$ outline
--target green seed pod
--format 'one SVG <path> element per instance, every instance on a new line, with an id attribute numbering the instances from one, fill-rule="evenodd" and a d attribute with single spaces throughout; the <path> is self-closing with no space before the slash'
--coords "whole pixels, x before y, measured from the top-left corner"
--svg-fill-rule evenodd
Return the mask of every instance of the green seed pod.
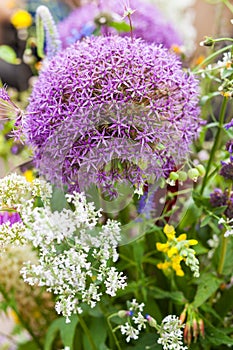
<path id="1" fill-rule="evenodd" d="M 199 172 L 196 168 L 193 168 L 189 169 L 188 173 L 188 177 L 195 182 L 196 182 L 199 176 L 200 176 Z"/>
<path id="2" fill-rule="evenodd" d="M 180 171 L 178 172 L 179 178 L 179 180 L 183 182 L 187 180 L 188 176 L 186 172 L 184 171 Z"/>
<path id="3" fill-rule="evenodd" d="M 171 172 L 169 175 L 169 179 L 174 180 L 174 181 L 178 180 L 179 176 L 177 172 Z"/>
<path id="4" fill-rule="evenodd" d="M 196 166 L 196 168 L 198 171 L 200 176 L 203 177 L 204 176 L 206 172 L 205 167 L 201 164 L 200 164 Z"/>

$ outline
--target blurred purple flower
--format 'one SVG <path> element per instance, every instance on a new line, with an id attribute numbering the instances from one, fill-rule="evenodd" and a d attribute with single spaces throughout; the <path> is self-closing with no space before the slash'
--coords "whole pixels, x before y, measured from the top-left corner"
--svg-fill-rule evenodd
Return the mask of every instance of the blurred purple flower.
<path id="1" fill-rule="evenodd" d="M 5 212 L 0 212 L 0 225 L 5 224 L 3 223 L 9 222 L 11 226 L 12 225 L 16 223 L 21 221 L 21 219 L 18 213 L 16 212 L 11 212 L 3 211 Z"/>
<path id="2" fill-rule="evenodd" d="M 108 27 L 108 22 L 118 21 L 121 20 L 124 13 L 123 3 L 118 0 L 102 0 L 99 5 L 95 2 L 89 3 L 81 7 L 76 9 L 64 20 L 58 24 L 58 28 L 63 48 L 65 48 L 76 41 L 92 34 L 98 27 L 98 23 L 102 25 L 102 34 L 116 34 L 117 32 L 112 28 Z M 141 38 L 150 43 L 162 44 L 169 49 L 173 45 L 181 45 L 182 43 L 179 35 L 171 24 L 167 22 L 160 11 L 153 5 L 140 0 L 131 0 L 130 3 L 131 8 L 136 11 L 131 16 L 133 27 L 133 34 L 135 38 Z M 120 35 L 125 36 L 130 36 L 130 32 L 121 32 Z M 124 20 L 127 22 L 127 18 Z"/>
<path id="3" fill-rule="evenodd" d="M 228 195 L 227 191 L 224 191 L 224 193 L 221 189 L 217 188 L 210 194 L 210 202 L 213 207 L 218 207 L 226 205 L 228 197 Z"/>
<path id="4" fill-rule="evenodd" d="M 197 135 L 202 122 L 199 117 L 198 96 L 198 80 L 189 72 L 184 72 L 178 58 L 160 46 L 150 45 L 139 39 L 122 38 L 118 36 L 110 37 L 97 37 L 93 36 L 75 44 L 58 54 L 41 73 L 31 95 L 23 127 L 28 141 L 34 148 L 36 167 L 53 182 L 67 184 L 73 189 L 80 190 L 80 180 L 85 188 L 94 182 L 109 189 L 115 181 L 125 179 L 137 187 L 143 184 L 151 177 L 167 176 L 168 169 L 174 168 L 174 162 L 178 164 L 186 159 L 191 143 Z M 105 164 L 111 164 L 106 169 Z"/>

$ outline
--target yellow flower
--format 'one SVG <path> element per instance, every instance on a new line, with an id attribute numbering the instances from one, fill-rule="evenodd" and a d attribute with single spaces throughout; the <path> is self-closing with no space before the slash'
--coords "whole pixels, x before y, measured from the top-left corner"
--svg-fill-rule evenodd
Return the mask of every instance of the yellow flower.
<path id="1" fill-rule="evenodd" d="M 166 235 L 168 239 L 169 240 L 173 240 L 175 236 L 175 230 L 173 226 L 171 225 L 166 224 L 164 228 L 164 232 Z"/>
<path id="2" fill-rule="evenodd" d="M 169 244 L 167 243 L 163 243 L 157 242 L 156 245 L 157 250 L 163 252 L 167 252 L 169 248 Z"/>
<path id="3" fill-rule="evenodd" d="M 26 170 L 23 174 L 28 182 L 32 182 L 34 179 L 33 171 L 31 170 Z"/>
<path id="4" fill-rule="evenodd" d="M 11 17 L 11 22 L 14 26 L 14 27 L 18 29 L 25 28 L 26 28 L 32 25 L 32 17 L 27 11 L 20 9 L 13 13 L 13 14 Z"/>
<path id="5" fill-rule="evenodd" d="M 189 246 L 196 245 L 198 244 L 198 241 L 194 239 L 190 239 L 192 240 L 188 240 Z"/>
<path id="6" fill-rule="evenodd" d="M 184 233 L 182 234 L 177 237 L 177 241 L 180 241 L 178 242 L 183 241 L 187 239 L 187 235 Z"/>
<path id="7" fill-rule="evenodd" d="M 170 258 L 173 256 L 178 254 L 178 249 L 176 247 L 172 247 L 170 248 L 169 248 L 167 252 L 167 256 Z"/>
<path id="8" fill-rule="evenodd" d="M 177 255 L 174 257 L 173 258 L 171 264 L 172 264 L 172 268 L 176 273 L 176 275 L 181 277 L 184 276 L 184 273 L 180 265 L 180 262 L 184 259 L 181 256 Z"/>
<path id="9" fill-rule="evenodd" d="M 166 270 L 171 266 L 171 262 L 167 261 L 159 263 L 157 265 L 158 270 L 159 269 Z"/>

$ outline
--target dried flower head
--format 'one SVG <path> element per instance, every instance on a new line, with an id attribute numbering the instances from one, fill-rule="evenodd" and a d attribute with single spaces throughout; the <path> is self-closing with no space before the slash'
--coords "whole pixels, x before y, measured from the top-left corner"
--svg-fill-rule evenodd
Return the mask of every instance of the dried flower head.
<path id="1" fill-rule="evenodd" d="M 54 182 L 66 184 L 77 190 L 82 189 L 92 183 L 102 185 L 107 191 L 115 181 L 125 179 L 137 188 L 149 178 L 163 176 L 169 167 L 169 160 L 173 158 L 178 162 L 182 162 L 188 154 L 190 144 L 196 136 L 200 125 L 198 101 L 198 82 L 191 73 L 182 71 L 180 60 L 160 46 L 149 45 L 138 38 L 132 42 L 129 38 L 113 37 L 90 37 L 68 48 L 57 55 L 41 73 L 30 98 L 30 102 L 24 120 L 24 130 L 28 141 L 34 148 L 36 165 L 45 176 Z"/>
<path id="2" fill-rule="evenodd" d="M 127 22 L 128 12 L 130 15 L 130 20 L 132 20 L 133 30 L 133 36 L 136 38 L 141 38 L 150 43 L 162 44 L 169 49 L 173 45 L 180 45 L 182 42 L 179 35 L 171 23 L 166 20 L 161 12 L 153 5 L 141 0 L 130 0 L 130 9 L 124 7 L 123 2 L 116 0 L 102 0 L 99 5 L 95 2 L 88 3 L 79 8 L 75 9 L 69 16 L 58 25 L 60 35 L 63 47 L 64 48 L 87 36 L 88 36 L 100 28 L 103 34 L 116 34 L 117 32 L 113 27 L 113 23 L 122 21 L 122 16 L 126 17 L 125 20 Z M 123 36 L 130 36 L 130 32 L 121 29 L 119 34 Z"/>

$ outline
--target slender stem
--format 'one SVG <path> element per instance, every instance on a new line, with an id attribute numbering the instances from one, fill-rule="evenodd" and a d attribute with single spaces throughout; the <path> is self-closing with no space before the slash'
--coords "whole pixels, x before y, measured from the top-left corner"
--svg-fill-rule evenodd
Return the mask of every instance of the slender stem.
<path id="1" fill-rule="evenodd" d="M 89 342 L 92 349 L 93 350 L 98 350 L 94 342 L 90 332 L 89 331 L 89 330 L 81 315 L 79 315 L 79 321 L 82 328 L 87 337 Z"/>
<path id="2" fill-rule="evenodd" d="M 224 236 L 225 232 L 225 231 L 224 229 L 222 236 L 222 242 L 221 249 L 220 258 L 217 270 L 218 274 L 221 275 L 223 270 L 226 254 L 227 248 L 227 237 Z"/>
<path id="3" fill-rule="evenodd" d="M 113 314 L 108 317 L 107 318 L 107 322 L 112 334 L 116 345 L 118 350 L 122 350 L 118 340 L 116 336 L 115 332 L 112 327 L 111 324 L 110 320 L 113 316 L 117 316 L 119 314 L 115 313 L 117 314 Z"/>
<path id="4" fill-rule="evenodd" d="M 212 148 L 207 166 L 205 175 L 203 181 L 200 193 L 203 194 L 207 181 L 211 165 L 215 155 L 219 142 L 221 138 L 221 134 L 223 127 L 226 109 L 227 103 L 227 99 L 228 98 L 224 97 L 222 103 L 219 120 L 218 130 L 216 134 L 214 143 Z"/>
<path id="5" fill-rule="evenodd" d="M 207 65 L 210 62 L 215 58 L 221 54 L 222 53 L 232 48 L 232 45 L 227 45 L 229 46 L 224 47 L 210 55 L 198 65 L 193 69 L 193 73 L 198 74 L 199 74 L 198 70 L 203 66 Z"/>
<path id="6" fill-rule="evenodd" d="M 27 331 L 31 336 L 35 343 L 38 347 L 38 348 L 43 350 L 43 346 L 40 342 L 36 335 L 35 335 L 33 331 L 29 325 L 29 324 L 25 322 L 25 321 L 21 315 L 18 311 L 16 307 L 13 305 L 12 304 L 5 290 L 0 285 L 0 292 L 4 298 L 7 302 L 7 303 L 11 305 L 12 310 L 14 311 L 18 318 L 21 324 Z"/>
<path id="7" fill-rule="evenodd" d="M 132 21 L 130 13 L 128 16 L 130 28 L 130 32 L 132 43 L 134 39 L 133 34 L 133 28 Z"/>
<path id="8" fill-rule="evenodd" d="M 229 9 L 233 14 L 233 5 L 231 4 L 230 3 L 228 0 L 222 0 L 225 5 L 226 5 Z"/>

